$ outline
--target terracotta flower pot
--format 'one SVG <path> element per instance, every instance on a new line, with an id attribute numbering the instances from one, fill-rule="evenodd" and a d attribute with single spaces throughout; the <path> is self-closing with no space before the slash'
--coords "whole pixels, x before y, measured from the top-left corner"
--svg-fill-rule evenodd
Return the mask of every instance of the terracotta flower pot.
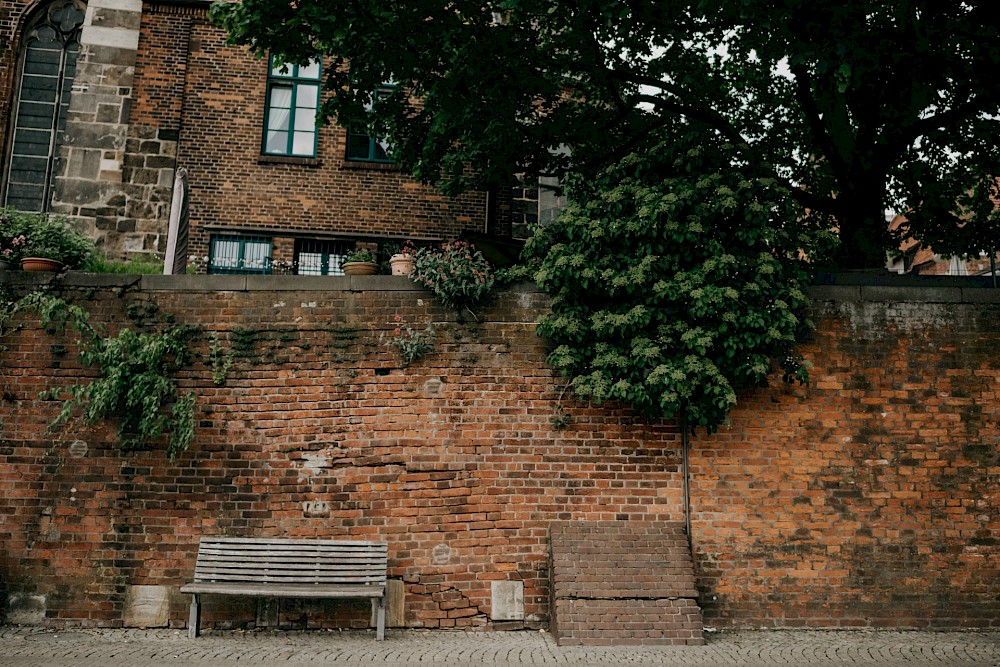
<path id="1" fill-rule="evenodd" d="M 408 276 L 412 273 L 414 266 L 414 261 L 410 255 L 398 254 L 390 257 L 391 274 L 395 276 Z"/>
<path id="2" fill-rule="evenodd" d="M 30 257 L 25 257 L 21 259 L 21 268 L 25 271 L 42 271 L 59 272 L 65 265 L 60 261 L 48 258 Z"/>
<path id="3" fill-rule="evenodd" d="M 375 275 L 377 272 L 377 264 L 374 262 L 345 262 L 343 265 L 343 270 L 345 275 Z"/>

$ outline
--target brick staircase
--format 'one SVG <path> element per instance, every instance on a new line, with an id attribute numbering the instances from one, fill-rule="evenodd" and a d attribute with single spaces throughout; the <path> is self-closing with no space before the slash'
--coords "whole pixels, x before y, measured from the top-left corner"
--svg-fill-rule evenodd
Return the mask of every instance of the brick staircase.
<path id="1" fill-rule="evenodd" d="M 597 522 L 556 522 L 550 527 L 551 630 L 559 645 L 704 645 L 702 614 L 698 605 L 692 558 L 682 524 L 662 522 L 601 521 Z"/>

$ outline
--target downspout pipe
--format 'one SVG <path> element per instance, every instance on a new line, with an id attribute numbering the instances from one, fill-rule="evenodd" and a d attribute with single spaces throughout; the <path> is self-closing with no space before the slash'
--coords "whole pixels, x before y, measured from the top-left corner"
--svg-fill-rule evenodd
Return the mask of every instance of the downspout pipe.
<path id="1" fill-rule="evenodd" d="M 693 547 L 691 518 L 690 495 L 690 488 L 689 477 L 690 473 L 689 464 L 689 429 L 686 409 L 682 409 L 680 420 L 682 455 L 682 481 L 683 507 L 685 528 L 689 549 L 693 558 Z"/>

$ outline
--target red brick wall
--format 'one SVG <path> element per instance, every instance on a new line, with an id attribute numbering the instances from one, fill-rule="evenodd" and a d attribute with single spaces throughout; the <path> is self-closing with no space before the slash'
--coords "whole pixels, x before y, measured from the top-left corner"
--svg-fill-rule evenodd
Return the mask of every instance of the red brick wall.
<path id="1" fill-rule="evenodd" d="M 130 117 L 130 124 L 153 125 L 160 129 L 176 131 L 180 130 L 189 45 L 188 41 L 192 23 L 205 21 L 204 10 L 198 8 L 144 3 L 132 106 Z"/>
<path id="2" fill-rule="evenodd" d="M 183 277 L 163 292 L 163 277 L 147 279 L 143 291 L 85 284 L 65 290 L 113 329 L 127 321 L 125 305 L 155 302 L 162 317 L 205 327 L 197 349 L 206 356 L 211 331 L 235 354 L 226 385 L 215 386 L 206 357 L 181 373 L 181 385 L 197 394 L 197 436 L 191 452 L 170 464 L 160 450 L 119 455 L 106 430 L 73 424 L 45 432 L 60 404 L 37 399 L 39 391 L 79 375 L 71 336 L 43 333 L 33 321 L 3 339 L 0 418 L 0 583 L 9 593 L 44 593 L 50 619 L 93 624 L 119 624 L 128 585 L 180 585 L 191 575 L 200 534 L 385 538 L 390 544 L 390 577 L 405 581 L 407 625 L 441 627 L 489 624 L 491 580 L 523 580 L 527 626 L 548 620 L 548 528 L 554 520 L 683 521 L 679 434 L 671 424 L 643 425 L 625 409 L 579 405 L 566 398 L 544 359 L 545 343 L 533 331 L 545 299 L 532 292 L 509 292 L 477 322 L 460 322 L 403 279 L 377 278 L 366 284 L 379 291 L 347 291 L 348 279 L 269 279 L 273 289 L 246 291 L 242 276 L 209 283 Z M 1000 617 L 1000 438 L 996 417 L 1000 304 L 988 291 L 948 294 L 935 304 L 921 291 L 861 301 L 855 292 L 819 295 L 812 312 L 818 332 L 802 349 L 815 366 L 810 387 L 776 386 L 744 398 L 726 430 L 691 440 L 694 563 L 706 624 L 720 626 L 813 626 L 997 627 Z M 397 314 L 421 328 L 431 320 L 438 332 L 435 352 L 405 368 L 372 330 L 391 331 Z M 206 621 L 253 621 L 246 601 L 231 600 L 206 612 Z M 184 622 L 186 600 L 177 596 L 170 611 L 175 624 Z M 285 623 L 302 618 L 298 606 L 284 609 Z M 572 419 L 561 429 L 551 419 L 563 409 Z M 355 606 L 350 623 L 365 624 L 365 610 Z M 312 614 L 309 622 L 336 623 L 337 617 Z"/>
<path id="3" fill-rule="evenodd" d="M 346 131 L 332 123 L 320 129 L 316 159 L 261 157 L 261 147 L 268 60 L 253 58 L 245 49 L 225 46 L 223 30 L 209 24 L 203 10 L 184 15 L 164 13 L 167 9 L 147 6 L 144 18 L 133 122 L 181 130 L 176 165 L 188 168 L 191 190 L 192 255 L 207 256 L 209 234 L 220 231 L 235 231 L 342 238 L 387 237 L 397 239 L 454 239 L 465 231 L 483 232 L 486 222 L 486 194 L 473 192 L 456 198 L 445 197 L 434 188 L 418 184 L 391 165 L 345 161 Z"/>
<path id="4" fill-rule="evenodd" d="M 1000 314 L 994 292 L 967 289 L 958 304 L 958 291 L 862 289 L 872 293 L 875 302 L 835 301 L 814 303 L 815 340 L 803 349 L 814 364 L 810 388 L 778 387 L 745 399 L 732 418 L 732 427 L 711 438 L 697 437 L 692 462 L 695 560 L 706 620 L 728 625 L 811 626 L 996 627 L 1000 622 L 1000 404 L 997 389 L 1000 378 Z"/>

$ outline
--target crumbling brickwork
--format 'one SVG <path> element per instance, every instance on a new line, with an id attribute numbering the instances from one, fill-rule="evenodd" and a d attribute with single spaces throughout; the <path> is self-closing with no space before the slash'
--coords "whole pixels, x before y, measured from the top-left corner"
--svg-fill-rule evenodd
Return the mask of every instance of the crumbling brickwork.
<path id="1" fill-rule="evenodd" d="M 88 278 L 69 276 L 56 291 L 85 307 L 112 332 L 123 326 L 164 327 L 167 318 L 203 328 L 193 347 L 200 355 L 178 376 L 182 390 L 196 393 L 196 439 L 190 451 L 171 463 L 161 449 L 123 454 L 114 449 L 114 426 L 88 428 L 76 422 L 48 431 L 61 403 L 39 398 L 39 392 L 97 372 L 79 367 L 74 335 L 47 332 L 25 315 L 2 341 L 0 424 L 0 577 L 8 594 L 39 597 L 49 623 L 120 624 L 131 586 L 178 587 L 191 576 L 200 535 L 254 535 L 382 539 L 389 541 L 389 576 L 405 588 L 405 624 L 415 627 L 540 627 L 550 620 L 549 529 L 557 521 L 684 522 L 680 435 L 673 424 L 645 424 L 624 407 L 575 403 L 546 363 L 547 344 L 534 330 L 547 301 L 531 289 L 506 292 L 488 309 L 463 322 L 403 278 L 188 277 Z M 711 437 L 699 432 L 690 440 L 691 500 L 696 585 L 706 624 L 718 627 L 996 627 L 1000 618 L 1000 436 L 996 387 L 1000 378 L 1000 304 L 992 290 L 818 289 L 811 312 L 817 332 L 799 348 L 813 366 L 809 386 L 774 385 L 743 398 L 727 426 Z M 367 624 L 365 608 L 307 603 L 279 610 L 282 626 Z M 421 330 L 430 321 L 436 332 L 434 351 L 406 367 L 378 334 L 392 335 L 397 315 Z M 523 582 L 523 620 L 493 621 L 491 581 Z M 206 623 L 253 625 L 259 615 L 248 601 L 226 599 L 206 602 Z M 209 349 L 213 332 L 233 361 L 224 383 L 215 384 Z M 173 593 L 169 622 L 184 624 L 187 600 Z M 27 289 L 33 279 L 23 275 L 9 289 Z"/>

